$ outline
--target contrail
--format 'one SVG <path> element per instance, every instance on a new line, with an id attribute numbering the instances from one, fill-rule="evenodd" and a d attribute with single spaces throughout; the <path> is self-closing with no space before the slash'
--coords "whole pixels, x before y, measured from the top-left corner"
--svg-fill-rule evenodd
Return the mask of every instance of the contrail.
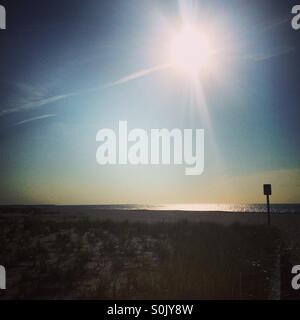
<path id="1" fill-rule="evenodd" d="M 62 95 L 59 95 L 38 100 L 28 103 L 18 107 L 12 108 L 7 109 L 0 111 L 0 117 L 10 114 L 33 109 L 37 108 L 57 102 L 68 98 L 85 94 L 98 91 L 109 88 L 124 84 L 131 81 L 141 78 L 161 70 L 171 67 L 171 64 L 164 64 L 159 66 L 143 69 L 128 75 L 118 80 L 99 87 L 75 92 Z"/>
<path id="2" fill-rule="evenodd" d="M 290 21 L 290 17 L 289 15 L 285 15 L 285 16 L 280 17 L 275 20 L 268 25 L 265 25 L 261 31 L 263 32 L 274 29 L 274 28 L 278 28 L 277 27 Z"/>
<path id="3" fill-rule="evenodd" d="M 51 118 L 56 116 L 56 114 L 48 114 L 40 116 L 39 116 L 32 118 L 21 121 L 11 126 L 18 126 L 29 123 L 44 119 Z"/>
<path id="4" fill-rule="evenodd" d="M 162 65 L 154 67 L 141 70 L 124 77 L 112 83 L 105 86 L 103 87 L 106 88 L 117 86 L 146 76 L 158 71 L 169 68 L 172 66 L 169 64 L 165 64 L 163 65 Z"/>
<path id="5" fill-rule="evenodd" d="M 275 51 L 267 53 L 261 53 L 249 55 L 244 57 L 244 59 L 253 61 L 258 62 L 268 60 L 277 57 L 287 54 L 293 51 L 295 49 L 291 47 L 287 47 L 285 48 L 281 48 Z"/>
<path id="6" fill-rule="evenodd" d="M 5 115 L 19 112 L 29 110 L 53 103 L 60 100 L 65 99 L 72 96 L 77 95 L 74 93 L 69 93 L 71 94 L 60 95 L 42 99 L 30 102 L 23 105 L 15 108 L 11 108 L 3 110 L 0 113 L 0 117 L 4 116 Z"/>

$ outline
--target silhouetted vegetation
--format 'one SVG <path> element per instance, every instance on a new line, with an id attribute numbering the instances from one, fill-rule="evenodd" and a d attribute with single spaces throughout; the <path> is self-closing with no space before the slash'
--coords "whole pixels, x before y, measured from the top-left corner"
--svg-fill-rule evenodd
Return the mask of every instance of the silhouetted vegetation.
<path id="1" fill-rule="evenodd" d="M 193 223 L 185 221 L 174 223 L 158 223 L 154 224 L 104 221 L 90 221 L 84 218 L 77 221 L 68 220 L 56 221 L 48 220 L 44 222 L 35 215 L 19 219 L 0 218 L 1 235 L 0 260 L 8 269 L 8 289 L 3 298 L 41 298 L 50 299 L 54 298 L 125 299 L 238 299 L 261 299 L 269 297 L 272 283 L 272 272 L 279 240 L 277 231 L 258 226 L 242 226 L 237 224 L 227 227 L 215 224 L 201 223 Z"/>

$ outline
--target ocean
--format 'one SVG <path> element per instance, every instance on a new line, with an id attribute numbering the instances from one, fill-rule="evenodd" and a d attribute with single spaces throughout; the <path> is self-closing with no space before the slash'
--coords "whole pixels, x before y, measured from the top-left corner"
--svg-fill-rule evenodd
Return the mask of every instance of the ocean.
<path id="1" fill-rule="evenodd" d="M 92 206 L 96 209 L 107 209 L 130 210 L 151 210 L 174 211 L 206 211 L 240 212 L 250 212 L 259 213 L 268 211 L 265 204 L 175 204 L 153 205 L 139 205 L 102 205 Z M 300 204 L 271 204 L 270 208 L 272 213 L 300 213 Z"/>

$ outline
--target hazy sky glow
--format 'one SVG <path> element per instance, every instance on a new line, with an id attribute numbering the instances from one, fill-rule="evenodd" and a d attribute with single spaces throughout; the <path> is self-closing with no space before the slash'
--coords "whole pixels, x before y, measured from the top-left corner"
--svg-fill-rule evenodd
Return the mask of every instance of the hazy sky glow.
<path id="1" fill-rule="evenodd" d="M 7 9 L 8 22 L 6 31 L 0 31 L 0 203 L 110 204 L 121 203 L 195 203 L 199 202 L 246 203 L 263 202 L 262 183 L 273 183 L 273 202 L 300 202 L 300 126 L 299 53 L 300 33 L 292 29 L 290 24 L 293 1 L 252 0 L 207 1 L 153 0 L 69 1 L 37 0 L 17 1 L 0 1 Z M 96 132 L 102 128 L 117 128 L 119 120 L 127 120 L 130 128 L 196 128 L 205 129 L 205 170 L 202 176 L 186 177 L 182 166 L 120 166 L 100 167 L 96 161 Z M 197 74 L 185 72 L 180 68 L 185 51 L 172 58 L 171 48 L 183 49 L 174 38 L 188 22 L 192 24 L 209 43 L 210 57 L 204 55 Z"/>

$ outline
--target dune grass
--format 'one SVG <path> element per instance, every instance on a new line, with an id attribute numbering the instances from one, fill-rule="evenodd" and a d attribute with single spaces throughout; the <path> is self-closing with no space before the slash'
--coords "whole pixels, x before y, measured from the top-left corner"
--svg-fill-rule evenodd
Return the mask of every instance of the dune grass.
<path id="1" fill-rule="evenodd" d="M 208 299 L 269 299 L 272 283 L 272 274 L 280 236 L 277 231 L 260 226 L 242 226 L 237 224 L 229 226 L 205 223 L 195 223 L 184 221 L 173 223 L 142 223 L 102 221 L 91 221 L 83 218 L 77 221 L 45 221 L 33 216 L 21 219 L 0 218 L 1 236 L 0 261 L 8 270 L 8 289 L 2 298 L 51 299 Z"/>

